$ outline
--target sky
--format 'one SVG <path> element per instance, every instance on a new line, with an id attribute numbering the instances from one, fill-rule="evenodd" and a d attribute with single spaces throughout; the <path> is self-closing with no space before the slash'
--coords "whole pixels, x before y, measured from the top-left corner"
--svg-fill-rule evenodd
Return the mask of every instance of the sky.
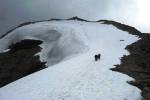
<path id="1" fill-rule="evenodd" d="M 43 20 L 53 18 L 67 18 L 71 17 L 76 16 L 90 20 L 109 19 L 119 21 L 126 24 L 132 25 L 136 27 L 145 32 L 150 31 L 150 29 L 148 28 L 150 20 L 150 14 L 148 14 L 149 7 L 150 3 L 150 0 L 0 0 L 0 34 L 2 34 L 16 26 L 24 22 L 38 20 Z"/>

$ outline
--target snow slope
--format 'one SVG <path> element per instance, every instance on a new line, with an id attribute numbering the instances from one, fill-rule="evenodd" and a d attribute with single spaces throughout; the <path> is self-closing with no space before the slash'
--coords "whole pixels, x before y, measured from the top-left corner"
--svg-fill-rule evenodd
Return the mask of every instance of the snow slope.
<path id="1" fill-rule="evenodd" d="M 43 40 L 44 42 L 41 46 L 43 49 L 40 54 L 41 60 L 47 61 L 48 68 L 45 69 L 18 80 L 4 87 L 0 88 L 0 100 L 141 100 L 140 90 L 135 87 L 128 84 L 126 82 L 134 79 L 126 75 L 108 70 L 113 67 L 113 65 L 120 63 L 120 59 L 123 55 L 128 53 L 124 48 L 129 44 L 135 42 L 138 38 L 120 30 L 119 30 L 112 26 L 105 25 L 98 23 L 92 23 L 76 21 L 52 21 L 50 22 L 42 22 L 29 25 L 20 28 L 14 31 L 2 39 L 0 41 L 1 46 L 0 47 L 0 51 L 2 52 L 8 48 L 9 44 L 14 43 L 25 38 L 30 38 Z M 94 54 L 101 53 L 102 56 L 100 61 L 96 62 L 94 60 Z M 124 40 L 126 41 L 119 41 Z"/>

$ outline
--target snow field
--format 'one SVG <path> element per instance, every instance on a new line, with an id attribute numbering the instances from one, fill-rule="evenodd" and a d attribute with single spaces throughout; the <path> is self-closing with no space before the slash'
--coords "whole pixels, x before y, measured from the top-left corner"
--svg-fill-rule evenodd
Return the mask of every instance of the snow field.
<path id="1" fill-rule="evenodd" d="M 50 22 L 44 22 L 28 25 L 20 28 L 14 31 L 10 34 L 4 38 L 0 40 L 0 43 L 5 43 L 0 48 L 1 51 L 5 50 L 10 43 L 18 41 L 25 38 L 31 38 L 43 40 L 44 42 L 41 46 L 43 49 L 41 53 L 39 53 L 41 60 L 47 61 L 48 68 L 45 69 L 18 80 L 0 89 L 0 100 L 141 100 L 140 90 L 135 87 L 128 84 L 127 81 L 133 80 L 132 78 L 126 75 L 116 72 L 111 71 L 110 68 L 114 67 L 114 65 L 120 63 L 120 57 L 128 53 L 124 48 L 128 45 L 138 40 L 138 38 L 120 30 L 119 30 L 112 26 L 109 26 L 98 23 L 89 23 L 77 21 L 54 21 Z M 100 61 L 96 62 L 94 60 L 94 55 L 100 52 L 102 56 Z M 121 43 L 121 39 L 126 40 Z M 20 37 L 16 39 L 19 35 Z M 6 43 L 3 42 L 9 41 Z"/>

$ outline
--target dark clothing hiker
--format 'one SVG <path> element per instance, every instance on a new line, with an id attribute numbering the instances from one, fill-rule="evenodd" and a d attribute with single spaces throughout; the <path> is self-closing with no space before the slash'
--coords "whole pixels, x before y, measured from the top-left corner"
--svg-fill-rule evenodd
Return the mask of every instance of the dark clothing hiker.
<path id="1" fill-rule="evenodd" d="M 100 60 L 101 54 L 96 54 L 95 57 L 95 61 L 96 61 Z"/>

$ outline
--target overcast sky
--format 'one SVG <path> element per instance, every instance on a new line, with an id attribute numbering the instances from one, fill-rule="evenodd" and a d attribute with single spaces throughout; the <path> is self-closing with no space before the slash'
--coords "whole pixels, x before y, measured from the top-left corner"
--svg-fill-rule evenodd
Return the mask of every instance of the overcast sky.
<path id="1" fill-rule="evenodd" d="M 144 0 L 0 0 L 0 32 L 1 34 L 5 32 L 19 24 L 27 21 L 40 20 L 54 18 L 66 18 L 74 16 L 78 16 L 83 18 L 91 20 L 106 19 L 111 19 L 123 22 L 123 23 L 132 24 L 136 22 L 137 16 L 139 16 L 139 1 L 146 1 Z M 141 7 L 143 6 L 141 5 L 140 5 Z M 143 12 L 142 9 L 141 12 Z"/>

